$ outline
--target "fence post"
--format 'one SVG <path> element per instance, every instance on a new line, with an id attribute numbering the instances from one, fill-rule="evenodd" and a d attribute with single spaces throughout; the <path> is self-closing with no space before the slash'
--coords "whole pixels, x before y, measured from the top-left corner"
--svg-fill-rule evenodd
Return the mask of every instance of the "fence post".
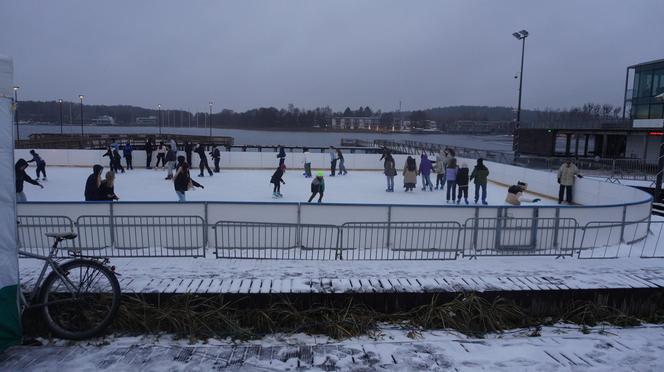
<path id="1" fill-rule="evenodd" d="M 494 238 L 495 237 L 494 251 L 500 247 L 501 235 L 502 213 L 503 208 L 502 207 L 498 207 L 497 211 L 497 215 Z"/>
<path id="2" fill-rule="evenodd" d="M 301 203 L 298 202 L 297 207 L 297 231 L 296 240 L 297 238 L 296 245 L 300 248 L 302 248 L 302 237 L 301 216 Z"/>
<path id="3" fill-rule="evenodd" d="M 204 202 L 204 222 L 205 226 L 204 233 L 204 246 L 207 248 L 203 251 L 205 252 L 209 247 L 209 232 L 210 226 L 208 216 L 208 201 Z"/>
<path id="4" fill-rule="evenodd" d="M 553 243 L 554 247 L 558 247 L 559 230 L 560 224 L 560 208 L 556 207 L 555 211 L 554 230 L 554 234 Z"/>
<path id="5" fill-rule="evenodd" d="M 475 207 L 475 219 L 473 225 L 473 251 L 477 251 L 477 241 L 479 229 L 478 227 L 479 223 L 479 207 Z"/>
<path id="6" fill-rule="evenodd" d="M 620 238 L 620 242 L 623 243 L 624 241 L 624 235 L 626 220 L 626 212 L 627 206 L 623 206 L 622 216 L 621 227 Z"/>
<path id="7" fill-rule="evenodd" d="M 533 208 L 533 214 L 531 226 L 531 245 L 532 249 L 535 249 L 537 245 L 537 233 L 538 223 L 539 209 L 540 208 L 537 207 Z"/>
<path id="8" fill-rule="evenodd" d="M 113 202 L 109 202 L 109 227 L 111 238 L 111 246 L 114 247 L 115 245 L 115 238 L 114 217 L 114 211 Z"/>
<path id="9" fill-rule="evenodd" d="M 386 246 L 389 250 L 390 246 L 391 230 L 391 216 L 392 206 L 388 206 L 387 223 L 388 223 L 387 228 L 387 238 Z"/>

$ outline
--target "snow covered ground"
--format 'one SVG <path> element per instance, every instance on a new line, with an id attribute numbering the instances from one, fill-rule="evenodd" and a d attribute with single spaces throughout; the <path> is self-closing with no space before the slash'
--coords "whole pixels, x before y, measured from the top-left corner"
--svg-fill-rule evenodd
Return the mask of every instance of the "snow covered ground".
<path id="1" fill-rule="evenodd" d="M 395 193 L 385 193 L 386 186 L 385 177 L 382 172 L 372 171 L 351 171 L 345 176 L 328 177 L 328 170 L 325 174 L 326 188 L 324 202 L 351 203 L 430 204 L 445 204 L 445 192 L 437 191 L 421 191 L 421 179 L 418 179 L 418 188 L 413 192 L 403 192 L 403 179 L 400 175 L 395 178 Z M 192 170 L 192 175 L 196 181 L 204 185 L 205 189 L 197 189 L 187 193 L 187 201 L 276 201 L 272 197 L 272 185 L 269 183 L 273 170 L 224 170 L 220 173 L 200 178 L 196 177 L 198 170 Z M 115 190 L 121 201 L 177 201 L 172 182 L 165 180 L 166 173 L 162 170 L 135 169 L 119 175 L 116 179 Z M 76 167 L 47 167 L 48 181 L 44 182 L 44 190 L 26 183 L 25 192 L 29 201 L 83 201 L 85 182 L 92 169 Z M 287 170 L 281 190 L 284 197 L 277 200 L 287 202 L 305 202 L 310 195 L 310 179 L 303 178 L 301 170 Z M 487 189 L 489 205 L 505 205 L 506 188 L 490 182 Z M 473 203 L 474 187 L 471 183 L 469 191 L 469 203 Z M 556 200 L 544 198 L 540 204 L 554 204 Z M 32 177 L 34 171 L 32 167 L 27 170 Z M 435 173 L 432 178 L 435 185 Z"/>
<path id="2" fill-rule="evenodd" d="M 235 370 L 248 371 L 468 371 L 629 371 L 650 372 L 661 371 L 664 360 L 664 329 L 657 324 L 631 328 L 597 327 L 581 331 L 578 326 L 559 324 L 539 330 L 522 329 L 500 334 L 493 334 L 481 339 L 468 337 L 453 331 L 439 330 L 410 333 L 408 329 L 386 326 L 374 335 L 338 341 L 315 335 L 272 335 L 260 340 L 245 342 L 234 342 L 230 340 L 210 340 L 192 343 L 185 340 L 175 340 L 168 336 L 118 337 L 74 343 L 57 340 L 40 347 L 28 346 L 14 347 L 0 355 L 0 370 L 7 371 L 179 371 Z"/>

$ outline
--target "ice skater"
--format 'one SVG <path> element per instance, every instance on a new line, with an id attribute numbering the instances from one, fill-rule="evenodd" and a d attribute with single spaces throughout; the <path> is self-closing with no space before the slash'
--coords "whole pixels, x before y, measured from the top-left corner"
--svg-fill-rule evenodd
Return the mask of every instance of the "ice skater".
<path id="1" fill-rule="evenodd" d="M 304 146 L 303 151 L 303 163 L 304 171 L 303 175 L 307 178 L 311 178 L 312 177 L 311 166 L 311 155 L 308 148 Z"/>
<path id="2" fill-rule="evenodd" d="M 524 202 L 529 203 L 536 203 L 542 200 L 539 198 L 528 198 L 524 196 L 525 186 L 521 184 L 522 185 L 513 185 L 509 187 L 505 202 L 510 205 L 519 206 Z"/>
<path id="3" fill-rule="evenodd" d="M 186 161 L 188 164 L 189 165 L 193 164 L 192 159 L 192 154 L 194 150 L 195 146 L 189 141 L 186 141 L 184 147 L 184 149 L 186 157 Z"/>
<path id="4" fill-rule="evenodd" d="M 465 204 L 469 204 L 468 199 L 469 175 L 469 169 L 466 163 L 462 162 L 457 172 L 457 176 L 458 198 L 456 202 L 459 205 L 463 197 Z"/>
<path id="5" fill-rule="evenodd" d="M 186 202 L 186 192 L 194 187 L 203 188 L 205 187 L 192 179 L 190 175 L 188 162 L 184 161 L 184 156 L 179 156 L 183 158 L 182 164 L 178 167 L 173 180 L 176 193 L 179 202 Z"/>
<path id="6" fill-rule="evenodd" d="M 101 182 L 101 174 L 103 170 L 102 166 L 96 163 L 93 167 L 93 173 L 89 175 L 86 181 L 84 195 L 86 201 L 95 201 L 99 200 L 99 190 Z"/>
<path id="7" fill-rule="evenodd" d="M 278 153 L 276 157 L 279 159 L 279 166 L 284 165 L 285 163 L 286 154 L 285 150 L 283 146 L 279 146 L 278 149 Z"/>
<path id="8" fill-rule="evenodd" d="M 169 144 L 164 146 L 167 148 L 166 154 L 164 159 L 166 163 L 165 164 L 166 169 L 167 171 L 167 175 L 164 180 L 170 180 L 173 178 L 173 174 L 176 164 L 177 151 L 173 150 L 172 146 Z"/>
<path id="9" fill-rule="evenodd" d="M 166 162 L 165 158 L 167 151 L 167 149 L 163 141 L 160 141 L 159 145 L 157 148 L 157 156 L 156 161 L 155 168 L 159 168 L 161 162 L 161 168 L 165 168 Z"/>
<path id="10" fill-rule="evenodd" d="M 487 194 L 487 187 L 488 177 L 490 173 L 488 169 L 484 164 L 482 158 L 479 158 L 476 165 L 473 170 L 470 176 L 470 180 L 474 181 L 475 188 L 474 199 L 475 204 L 477 204 L 480 197 L 480 189 L 481 191 L 481 201 L 484 206 L 488 204 L 486 200 Z"/>
<path id="11" fill-rule="evenodd" d="M 109 169 L 113 170 L 114 168 L 114 161 L 113 150 L 111 146 L 107 146 L 106 148 L 106 152 L 101 156 L 104 157 L 108 157 L 109 159 Z"/>
<path id="12" fill-rule="evenodd" d="M 281 184 L 285 184 L 285 180 L 284 182 L 283 177 L 286 168 L 284 164 L 281 164 L 276 170 L 273 174 L 270 180 L 270 183 L 274 184 L 273 189 L 273 198 L 280 198 L 284 196 L 280 193 L 280 190 Z"/>
<path id="13" fill-rule="evenodd" d="M 337 163 L 338 159 L 337 158 L 337 154 L 336 150 L 334 146 L 330 146 L 329 152 L 330 158 L 330 177 L 334 177 L 336 173 Z"/>
<path id="14" fill-rule="evenodd" d="M 220 170 L 220 158 L 221 152 L 219 148 L 219 146 L 214 146 L 211 152 L 209 153 L 213 160 L 214 164 L 214 172 L 219 174 Z"/>
<path id="15" fill-rule="evenodd" d="M 445 183 L 445 167 L 446 169 L 445 159 L 442 151 L 439 151 L 436 155 L 435 165 L 434 170 L 436 174 L 436 181 L 435 190 L 443 190 Z"/>
<path id="16" fill-rule="evenodd" d="M 447 203 L 454 202 L 456 199 L 456 186 L 457 174 L 458 170 L 456 162 L 456 158 L 450 158 L 447 163 L 445 175 L 447 188 L 446 197 Z"/>
<path id="17" fill-rule="evenodd" d="M 345 175 L 348 173 L 346 168 L 345 165 L 345 160 L 343 154 L 340 149 L 336 149 L 338 165 L 339 167 L 339 175 Z"/>
<path id="18" fill-rule="evenodd" d="M 397 174 L 394 157 L 388 152 L 384 157 L 384 173 L 386 177 L 387 183 L 387 187 L 386 192 L 394 192 L 394 178 Z"/>
<path id="19" fill-rule="evenodd" d="M 42 180 L 45 181 L 47 180 L 45 169 L 46 165 L 46 162 L 40 157 L 38 153 L 36 153 L 34 149 L 29 151 L 32 156 L 32 159 L 27 161 L 27 163 L 35 162 L 36 168 L 36 180 L 39 180 L 40 174 L 43 176 Z"/>
<path id="20" fill-rule="evenodd" d="M 127 170 L 133 170 L 133 156 L 132 158 L 133 147 L 130 142 L 131 141 L 127 141 L 123 148 L 123 158 L 124 156 L 126 162 Z"/>
<path id="21" fill-rule="evenodd" d="M 425 153 L 422 153 L 421 156 L 420 164 L 418 172 L 421 175 L 423 184 L 422 191 L 425 191 L 428 187 L 430 191 L 433 191 L 433 186 L 431 181 L 430 176 L 432 169 L 432 164 Z"/>
<path id="22" fill-rule="evenodd" d="M 115 194 L 114 189 L 115 174 L 113 171 L 109 171 L 105 174 L 105 178 L 102 182 L 101 180 L 98 191 L 98 200 L 106 201 L 110 201 L 119 200 L 119 197 Z"/>
<path id="23" fill-rule="evenodd" d="M 410 156 L 407 157 L 402 174 L 404 178 L 404 187 L 406 192 L 411 191 L 416 187 L 417 177 L 417 166 L 416 162 L 414 158 Z"/>
<path id="24" fill-rule="evenodd" d="M 125 169 L 123 167 L 121 163 L 121 157 L 118 151 L 114 149 L 113 152 L 113 157 L 112 170 L 116 173 L 118 173 L 118 169 L 121 173 L 125 173 Z"/>
<path id="25" fill-rule="evenodd" d="M 559 168 L 557 176 L 557 180 L 559 184 L 559 189 L 558 204 L 562 204 L 564 197 L 566 196 L 565 200 L 569 204 L 573 204 L 573 188 L 575 181 L 575 177 L 583 178 L 577 166 L 572 163 L 571 159 L 567 159 L 563 165 Z"/>
<path id="26" fill-rule="evenodd" d="M 322 201 L 325 189 L 324 174 L 322 171 L 316 173 L 316 177 L 312 180 L 311 185 L 311 195 L 309 199 L 308 198 L 308 203 L 312 203 L 311 202 L 318 193 L 319 196 L 318 201 L 319 205 Z"/>
<path id="27" fill-rule="evenodd" d="M 154 144 L 151 138 L 148 138 L 145 144 L 146 160 L 146 169 L 151 169 L 152 156 L 154 148 Z"/>
<path id="28" fill-rule="evenodd" d="M 204 172 L 206 169 L 209 175 L 209 176 L 213 176 L 213 173 L 208 164 L 208 161 L 205 149 L 205 147 L 203 144 L 199 144 L 195 151 L 198 155 L 200 160 L 199 165 L 200 172 L 197 177 L 204 177 Z"/>
<path id="29" fill-rule="evenodd" d="M 16 162 L 15 167 L 15 177 L 16 199 L 17 202 L 26 202 L 27 198 L 23 190 L 24 188 L 24 181 L 34 185 L 38 186 L 43 189 L 43 185 L 41 185 L 38 181 L 31 178 L 25 171 L 28 166 L 28 162 L 21 158 Z"/>

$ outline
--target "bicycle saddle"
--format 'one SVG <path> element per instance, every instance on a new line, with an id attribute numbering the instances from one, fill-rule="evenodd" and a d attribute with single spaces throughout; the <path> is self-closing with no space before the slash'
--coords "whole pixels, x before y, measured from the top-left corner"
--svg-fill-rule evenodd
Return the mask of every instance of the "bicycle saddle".
<path id="1" fill-rule="evenodd" d="M 59 240 L 66 240 L 75 239 L 77 236 L 77 234 L 72 232 L 63 232 L 61 233 L 49 232 L 44 234 L 48 237 L 50 237 L 55 238 Z"/>

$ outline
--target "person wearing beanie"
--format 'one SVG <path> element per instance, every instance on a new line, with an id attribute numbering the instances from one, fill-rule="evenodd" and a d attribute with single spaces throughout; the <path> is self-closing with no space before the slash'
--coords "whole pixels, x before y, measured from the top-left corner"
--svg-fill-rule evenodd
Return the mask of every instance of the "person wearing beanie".
<path id="1" fill-rule="evenodd" d="M 433 186 L 430 177 L 431 172 L 433 167 L 431 162 L 425 153 L 421 154 L 421 158 L 419 167 L 418 172 L 421 176 L 423 185 L 422 186 L 422 191 L 424 191 L 429 187 L 429 191 L 433 191 Z"/>
<path id="2" fill-rule="evenodd" d="M 276 198 L 280 198 L 284 196 L 280 193 L 280 188 L 281 184 L 285 184 L 285 181 L 283 179 L 283 175 L 286 169 L 285 164 L 281 164 L 276 170 L 273 174 L 270 180 L 270 184 L 271 183 L 274 185 L 273 190 L 273 197 Z"/>
<path id="3" fill-rule="evenodd" d="M 457 179 L 458 195 L 457 204 L 460 204 L 462 197 L 467 205 L 468 203 L 468 196 L 469 174 L 469 170 L 467 164 L 463 161 L 457 173 Z"/>
<path id="4" fill-rule="evenodd" d="M 86 201 L 95 201 L 100 200 L 100 195 L 101 175 L 103 168 L 101 165 L 97 164 L 93 166 L 93 173 L 88 177 L 86 182 L 84 195 Z"/>
<path id="5" fill-rule="evenodd" d="M 387 181 L 387 187 L 386 192 L 394 192 L 394 178 L 397 173 L 394 159 L 391 153 L 387 152 L 384 157 L 384 173 L 386 177 Z"/>
<path id="6" fill-rule="evenodd" d="M 311 195 L 308 201 L 309 204 L 318 193 L 319 196 L 318 201 L 319 205 L 322 201 L 325 189 L 324 175 L 322 171 L 316 173 L 316 177 L 312 180 L 311 185 Z"/>
<path id="7" fill-rule="evenodd" d="M 488 204 L 486 200 L 487 192 L 487 185 L 489 172 L 488 168 L 484 165 L 482 157 L 476 161 L 477 163 L 472 172 L 470 176 L 470 180 L 474 180 L 475 190 L 474 197 L 474 201 L 476 205 L 480 197 L 480 189 L 481 191 L 481 199 L 483 206 Z"/>
<path id="8" fill-rule="evenodd" d="M 34 180 L 24 171 L 28 166 L 28 162 L 21 158 L 16 162 L 15 167 L 15 177 L 16 199 L 17 202 L 26 202 L 27 198 L 23 191 L 24 185 L 24 181 L 29 183 L 41 187 L 43 190 L 43 186 L 36 180 Z"/>
<path id="9" fill-rule="evenodd" d="M 311 166 L 311 156 L 308 148 L 304 147 L 303 150 L 303 156 L 304 174 L 305 178 L 310 178 L 312 177 Z"/>

